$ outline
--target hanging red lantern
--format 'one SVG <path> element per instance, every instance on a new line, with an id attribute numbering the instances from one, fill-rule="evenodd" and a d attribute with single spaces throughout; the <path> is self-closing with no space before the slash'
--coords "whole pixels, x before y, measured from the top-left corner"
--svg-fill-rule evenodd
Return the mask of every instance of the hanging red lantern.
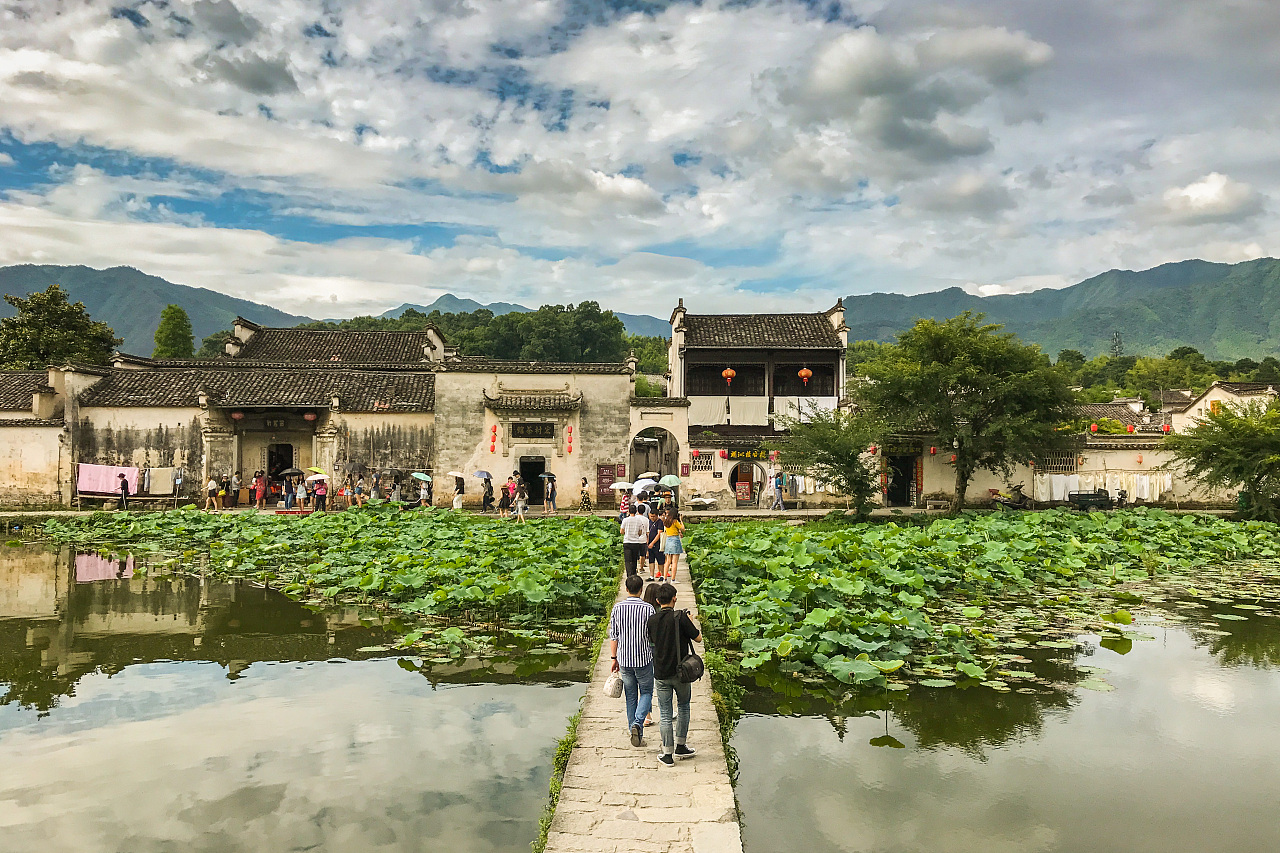
<path id="1" fill-rule="evenodd" d="M 813 375 L 813 372 L 805 366 L 797 374 L 806 387 L 809 380 Z"/>
<path id="2" fill-rule="evenodd" d="M 317 414 L 313 412 L 307 412 L 303 414 L 303 419 L 309 422 L 313 422 L 317 420 Z"/>
<path id="3" fill-rule="evenodd" d="M 950 457 L 950 462 L 954 464 L 957 460 L 957 455 L 953 453 Z"/>
<path id="4" fill-rule="evenodd" d="M 736 372 L 732 368 L 726 367 L 721 374 L 724 379 L 725 379 L 727 387 L 731 385 L 732 379 L 736 376 Z"/>
<path id="5" fill-rule="evenodd" d="M 572 444 L 567 447 L 567 452 L 572 455 L 573 449 Z"/>
<path id="6" fill-rule="evenodd" d="M 1135 432 L 1135 425 L 1129 424 L 1131 425 L 1127 425 L 1127 432 L 1131 434 Z"/>
<path id="7" fill-rule="evenodd" d="M 491 442 L 490 448 L 490 452 L 492 453 L 496 452 L 496 444 L 492 443 Z"/>
<path id="8" fill-rule="evenodd" d="M 875 455 L 873 454 L 875 454 L 877 450 L 877 446 L 875 445 L 870 445 L 868 448 L 868 453 Z"/>
<path id="9" fill-rule="evenodd" d="M 1164 433 L 1168 434 L 1171 430 L 1171 425 L 1167 423 L 1163 424 L 1161 428 Z"/>
<path id="10" fill-rule="evenodd" d="M 1034 468 L 1036 464 L 1034 460 L 1028 460 L 1027 464 L 1028 466 L 1029 467 Z"/>
<path id="11" fill-rule="evenodd" d="M 1142 464 L 1143 462 L 1143 457 L 1140 453 L 1137 457 L 1137 464 Z"/>
<path id="12" fill-rule="evenodd" d="M 720 450 L 719 453 L 720 458 L 724 459 L 728 459 L 728 450 Z"/>
<path id="13" fill-rule="evenodd" d="M 573 426 L 568 424 L 567 429 L 568 434 L 572 435 L 573 431 Z"/>
<path id="14" fill-rule="evenodd" d="M 244 413 L 237 411 L 231 413 L 230 417 L 234 420 L 238 421 L 244 419 Z"/>
<path id="15" fill-rule="evenodd" d="M 1094 423 L 1090 425 L 1090 432 L 1095 434 L 1098 430 L 1098 423 Z"/>
<path id="16" fill-rule="evenodd" d="M 937 447 L 932 445 L 929 449 L 930 456 L 931 455 L 936 455 L 937 453 Z"/>
<path id="17" fill-rule="evenodd" d="M 700 455 L 700 450 L 694 449 L 690 451 L 691 458 L 698 458 Z"/>

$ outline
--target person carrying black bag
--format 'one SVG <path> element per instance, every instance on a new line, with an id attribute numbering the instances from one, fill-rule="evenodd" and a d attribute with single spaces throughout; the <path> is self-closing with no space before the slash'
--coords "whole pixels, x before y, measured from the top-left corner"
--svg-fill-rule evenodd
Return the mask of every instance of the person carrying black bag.
<path id="1" fill-rule="evenodd" d="M 662 584 L 657 593 L 659 611 L 649 618 L 646 630 L 653 646 L 654 690 L 659 707 L 662 748 L 658 761 L 664 766 L 673 766 L 676 758 L 686 759 L 695 755 L 695 750 L 687 746 L 686 741 L 690 719 L 691 682 L 701 675 L 701 667 L 682 667 L 682 662 L 692 654 L 692 643 L 701 641 L 700 631 L 690 618 L 687 610 L 675 610 L 676 588 L 670 584 Z M 678 707 L 673 726 L 673 695 Z"/>

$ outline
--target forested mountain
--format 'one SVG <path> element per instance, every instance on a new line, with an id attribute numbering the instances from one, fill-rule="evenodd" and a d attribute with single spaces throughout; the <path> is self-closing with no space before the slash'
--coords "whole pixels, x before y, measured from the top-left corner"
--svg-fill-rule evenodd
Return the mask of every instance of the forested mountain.
<path id="1" fill-rule="evenodd" d="M 510 313 L 531 313 L 536 310 L 523 305 L 501 302 L 492 303 L 485 305 L 471 299 L 458 297 L 451 294 L 444 294 L 427 306 L 405 303 L 378 316 L 385 318 L 399 318 L 406 310 L 413 309 L 425 315 L 437 310 L 442 314 L 463 314 L 486 308 L 498 317 Z M 670 326 L 668 321 L 649 315 L 634 315 L 615 311 L 614 313 L 623 323 L 627 333 L 633 335 L 670 337 Z"/>
<path id="2" fill-rule="evenodd" d="M 18 265 L 0 268 L 0 293 L 21 295 L 44 290 L 54 283 L 60 285 L 72 301 L 83 302 L 92 319 L 107 323 L 123 341 L 121 351 L 149 356 L 154 348 L 154 336 L 163 309 L 170 304 L 181 305 L 190 317 L 197 347 L 202 338 L 219 330 L 228 329 L 238 315 L 266 326 L 289 327 L 306 322 L 309 318 L 289 314 L 270 307 L 206 289 L 175 284 L 129 267 L 117 267 L 99 270 L 83 266 Z M 0 316 L 13 316 L 14 308 L 0 301 Z"/>
<path id="3" fill-rule="evenodd" d="M 1140 272 L 1112 270 L 1066 288 L 1003 296 L 977 297 L 957 288 L 917 295 L 875 294 L 848 297 L 845 301 L 851 340 L 890 340 L 920 317 L 945 319 L 966 310 L 978 311 L 1052 355 L 1063 349 L 1075 349 L 1090 357 L 1109 351 L 1115 331 L 1120 333 L 1125 353 L 1161 355 L 1180 346 L 1193 346 L 1212 359 L 1262 358 L 1280 352 L 1280 260 L 1267 258 L 1231 265 L 1192 260 L 1164 265 Z"/>

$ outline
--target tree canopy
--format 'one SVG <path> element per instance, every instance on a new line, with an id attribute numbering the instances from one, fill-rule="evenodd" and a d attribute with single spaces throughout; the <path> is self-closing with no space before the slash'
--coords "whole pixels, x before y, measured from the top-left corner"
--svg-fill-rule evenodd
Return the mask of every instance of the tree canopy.
<path id="1" fill-rule="evenodd" d="M 63 290 L 55 283 L 44 291 L 31 293 L 25 298 L 8 294 L 3 299 L 18 311 L 14 317 L 0 319 L 0 367 L 7 369 L 39 369 L 54 364 L 73 362 L 106 364 L 120 340 L 106 323 L 92 320 L 82 302 L 71 303 Z"/>
<path id="2" fill-rule="evenodd" d="M 220 330 L 209 335 L 202 339 L 201 345 L 194 358 L 209 359 L 217 358 L 225 354 L 225 344 L 232 336 L 232 332 L 228 330 Z"/>
<path id="3" fill-rule="evenodd" d="M 1161 446 L 1172 452 L 1174 464 L 1181 466 L 1186 477 L 1211 488 L 1243 490 L 1245 496 L 1240 510 L 1246 518 L 1280 522 L 1280 401 L 1272 400 L 1269 404 L 1229 405 L 1210 407 L 1198 423 L 1181 433 L 1167 436 Z"/>
<path id="4" fill-rule="evenodd" d="M 185 310 L 180 305 L 170 304 L 162 311 L 161 318 L 154 337 L 155 345 L 152 357 L 159 359 L 188 359 L 194 357 L 194 348 L 192 324 Z"/>
<path id="5" fill-rule="evenodd" d="M 816 408 L 803 412 L 801 418 L 779 417 L 779 425 L 788 431 L 787 438 L 769 444 L 770 449 L 778 450 L 781 464 L 800 466 L 807 472 L 831 485 L 850 500 L 856 513 L 861 516 L 868 515 L 872 508 L 872 498 L 879 493 L 878 473 L 872 457 L 867 453 L 869 447 L 879 441 L 885 427 L 867 414 Z"/>
<path id="6" fill-rule="evenodd" d="M 982 315 L 966 312 L 947 321 L 922 320 L 859 367 L 866 380 L 857 384 L 854 394 L 859 407 L 885 422 L 894 431 L 912 433 L 928 430 L 955 455 L 955 487 L 952 509 L 957 511 L 963 504 L 968 484 L 979 468 L 1009 477 L 1014 465 L 1038 457 L 1069 439 L 1055 427 L 1075 417 L 1075 401 L 1064 377 L 1035 346 L 1022 343 L 1015 335 L 1000 332 L 1001 325 L 982 323 Z"/>

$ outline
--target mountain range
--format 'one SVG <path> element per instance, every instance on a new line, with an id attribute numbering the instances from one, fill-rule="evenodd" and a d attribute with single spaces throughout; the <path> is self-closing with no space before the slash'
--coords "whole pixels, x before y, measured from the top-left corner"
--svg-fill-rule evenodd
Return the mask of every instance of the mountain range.
<path id="1" fill-rule="evenodd" d="M 881 293 L 847 297 L 845 305 L 851 340 L 889 341 L 919 318 L 946 319 L 966 310 L 984 313 L 989 322 L 1000 323 L 1026 341 L 1039 344 L 1043 350 L 1053 356 L 1063 349 L 1075 349 L 1090 357 L 1109 351 L 1114 332 L 1120 332 L 1126 354 L 1162 355 L 1179 346 L 1192 345 L 1213 360 L 1256 359 L 1280 353 L 1280 260 L 1264 258 L 1235 264 L 1191 260 L 1167 264 L 1143 271 L 1111 270 L 1068 287 L 1015 294 L 979 297 L 957 288 L 909 296 Z"/>
<path id="2" fill-rule="evenodd" d="M 1089 357 L 1108 351 L 1115 331 L 1121 335 L 1126 353 L 1161 355 L 1181 345 L 1195 346 L 1211 359 L 1259 358 L 1280 353 L 1280 260 L 1266 258 L 1234 264 L 1190 260 L 1141 271 L 1111 270 L 1069 287 L 979 298 L 959 288 L 915 295 L 879 293 L 849 296 L 844 300 L 851 339 L 889 341 L 919 318 L 946 319 L 966 310 L 978 312 L 1054 356 L 1061 349 L 1077 349 Z M 202 288 L 179 285 L 125 266 L 101 270 L 80 266 L 17 265 L 0 268 L 0 293 L 24 295 L 58 282 L 74 301 L 82 301 L 93 318 L 107 322 L 124 341 L 121 350 L 149 355 L 161 309 L 168 304 L 180 304 L 191 318 L 197 345 L 203 337 L 230 326 L 236 315 L 267 326 L 293 326 L 311 319 Z M 408 309 L 454 313 L 487 308 L 497 314 L 532 311 L 526 306 L 500 302 L 487 305 L 447 293 L 427 306 L 404 304 L 381 315 L 394 318 Z M 631 334 L 668 336 L 669 323 L 653 316 L 616 313 Z M 0 317 L 13 315 L 13 307 L 0 302 Z"/>
<path id="3" fill-rule="evenodd" d="M 101 270 L 83 266 L 29 265 L 0 266 L 0 293 L 26 295 L 58 283 L 73 301 L 81 301 L 94 319 L 106 322 L 122 340 L 121 351 L 149 356 L 154 348 L 154 337 L 162 309 L 169 304 L 182 305 L 191 320 L 197 349 L 203 337 L 230 328 L 237 315 L 264 326 L 289 327 L 313 321 L 308 317 L 290 314 L 268 306 L 206 289 L 176 284 L 130 267 L 115 267 Z M 380 316 L 397 317 L 410 307 L 426 313 L 438 309 L 445 313 L 469 312 L 485 307 L 497 314 L 533 311 L 529 307 L 508 303 L 483 304 L 446 293 L 427 306 L 405 304 Z M 670 336 L 670 323 L 651 316 L 616 313 L 630 334 Z M 14 316 L 15 308 L 0 301 L 0 317 Z"/>

